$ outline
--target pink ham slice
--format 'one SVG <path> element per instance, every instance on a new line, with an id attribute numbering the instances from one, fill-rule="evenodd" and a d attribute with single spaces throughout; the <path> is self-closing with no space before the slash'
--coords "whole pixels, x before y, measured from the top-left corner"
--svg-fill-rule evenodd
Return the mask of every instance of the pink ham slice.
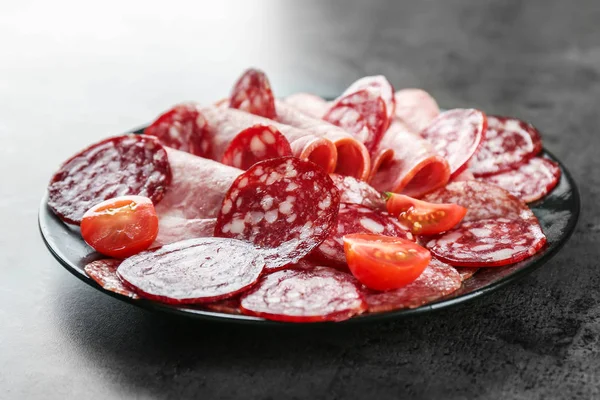
<path id="1" fill-rule="evenodd" d="M 438 105 L 434 98 L 426 92 L 420 89 L 403 89 L 395 92 L 395 101 L 396 103 L 395 116 L 407 125 L 410 130 L 416 133 L 420 133 L 424 129 L 441 113 Z"/>
<path id="2" fill-rule="evenodd" d="M 379 150 L 374 153 L 377 160 L 374 164 L 376 168 L 372 170 L 371 185 L 378 190 L 405 194 L 414 197 L 419 197 L 436 189 L 445 186 L 450 176 L 450 169 L 446 160 L 435 152 L 428 142 L 421 138 L 400 121 L 396 119 L 383 137 Z"/>
<path id="3" fill-rule="evenodd" d="M 172 173 L 172 181 L 161 203 L 156 205 L 156 210 L 159 217 L 159 234 L 152 247 L 163 245 L 190 238 L 212 236 L 214 228 L 215 219 L 225 194 L 233 182 L 243 171 L 211 160 L 195 156 L 191 154 L 165 147 Z"/>
<path id="4" fill-rule="evenodd" d="M 329 173 L 334 171 L 337 160 L 337 151 L 335 145 L 329 140 L 323 137 L 318 137 L 305 130 L 280 123 L 236 109 L 212 106 L 201 108 L 200 113 L 206 118 L 212 149 L 211 159 L 221 160 L 231 141 L 242 131 L 255 125 L 272 126 L 284 135 L 288 140 L 295 156 L 299 158 L 313 162 Z"/>
<path id="5" fill-rule="evenodd" d="M 283 101 L 287 104 L 297 109 L 306 114 L 315 118 L 321 119 L 329 109 L 330 107 L 328 102 L 322 98 L 316 95 L 307 93 L 296 93 L 285 98 Z"/>
<path id="6" fill-rule="evenodd" d="M 276 100 L 277 121 L 299 128 L 307 132 L 314 137 L 324 138 L 330 140 L 335 146 L 337 150 L 337 163 L 334 172 L 344 175 L 353 177 L 364 180 L 368 177 L 370 170 L 370 159 L 369 154 L 365 146 L 344 130 L 336 126 L 322 120 L 314 118 L 291 106 L 284 101 Z"/>

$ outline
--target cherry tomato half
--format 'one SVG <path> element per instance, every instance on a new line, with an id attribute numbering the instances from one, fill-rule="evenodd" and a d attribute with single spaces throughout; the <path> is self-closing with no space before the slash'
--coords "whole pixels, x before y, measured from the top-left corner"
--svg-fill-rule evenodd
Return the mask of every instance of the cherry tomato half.
<path id="1" fill-rule="evenodd" d="M 84 215 L 80 226 L 83 239 L 95 250 L 105 255 L 117 258 L 125 258 L 138 253 L 148 248 L 156 238 L 158 231 L 158 218 L 154 206 L 149 198 L 141 196 L 123 196 L 104 201 L 89 209 Z"/>
<path id="2" fill-rule="evenodd" d="M 437 204 L 415 199 L 405 195 L 391 193 L 387 193 L 388 199 L 386 205 L 388 212 L 393 215 L 398 217 L 399 221 L 414 234 L 421 235 L 429 235 L 436 234 L 450 230 L 458 224 L 463 219 L 467 212 L 467 209 L 459 205 L 453 204 Z"/>
<path id="3" fill-rule="evenodd" d="M 348 266 L 353 275 L 362 283 L 369 288 L 382 291 L 400 288 L 409 284 L 419 277 L 431 260 L 431 256 L 428 250 L 409 240 L 381 235 L 367 234 L 350 234 L 344 236 L 344 247 Z"/>

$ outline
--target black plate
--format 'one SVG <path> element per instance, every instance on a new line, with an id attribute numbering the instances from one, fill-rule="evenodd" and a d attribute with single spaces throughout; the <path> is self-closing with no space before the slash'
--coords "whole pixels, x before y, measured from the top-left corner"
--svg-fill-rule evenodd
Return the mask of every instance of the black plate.
<path id="1" fill-rule="evenodd" d="M 560 164 L 562 176 L 558 185 L 548 196 L 530 206 L 539 220 L 547 239 L 547 245 L 536 255 L 519 263 L 504 267 L 486 268 L 479 271 L 458 290 L 450 295 L 435 302 L 417 308 L 362 315 L 352 318 L 341 323 L 353 323 L 396 318 L 425 313 L 459 304 L 491 292 L 537 269 L 547 262 L 566 242 L 574 230 L 577 222 L 580 210 L 580 201 L 577 187 L 572 177 L 562 164 L 545 150 L 544 155 Z M 39 213 L 39 227 L 46 245 L 55 258 L 70 272 L 89 285 L 113 297 L 146 309 L 162 311 L 199 319 L 262 324 L 287 324 L 280 322 L 269 321 L 261 318 L 213 312 L 191 307 L 169 305 L 142 299 L 134 299 L 105 290 L 87 276 L 83 269 L 86 264 L 102 257 L 85 244 L 77 229 L 67 225 L 57 218 L 47 206 L 47 194 L 41 201 Z"/>

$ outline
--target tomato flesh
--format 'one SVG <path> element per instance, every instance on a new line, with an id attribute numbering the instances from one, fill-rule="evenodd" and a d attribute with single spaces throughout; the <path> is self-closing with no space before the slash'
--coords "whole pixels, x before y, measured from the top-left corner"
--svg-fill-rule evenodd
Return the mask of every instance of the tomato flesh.
<path id="1" fill-rule="evenodd" d="M 467 209 L 459 205 L 453 204 L 437 204 L 415 199 L 405 195 L 391 193 L 387 193 L 388 198 L 386 203 L 387 211 L 398 218 L 401 223 L 414 234 L 421 235 L 429 235 L 441 233 L 449 230 L 453 228 L 463 219 L 467 212 Z"/>
<path id="2" fill-rule="evenodd" d="M 418 278 L 430 262 L 431 256 L 428 250 L 409 240 L 381 235 L 369 234 L 352 234 L 344 236 L 344 246 L 347 262 L 351 273 L 362 283 L 369 288 L 382 291 L 396 289 L 406 286 Z"/>
<path id="3" fill-rule="evenodd" d="M 104 201 L 89 209 L 84 215 L 80 226 L 83 240 L 98 252 L 111 257 L 120 258 L 125 258 L 138 253 L 148 248 L 154 241 L 158 233 L 158 218 L 154 206 L 149 198 L 141 196 L 123 196 Z"/>

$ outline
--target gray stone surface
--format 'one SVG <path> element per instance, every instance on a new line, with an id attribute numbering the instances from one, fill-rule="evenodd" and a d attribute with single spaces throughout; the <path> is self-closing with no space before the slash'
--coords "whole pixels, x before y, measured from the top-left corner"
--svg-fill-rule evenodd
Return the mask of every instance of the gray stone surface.
<path id="1" fill-rule="evenodd" d="M 0 3 L 0 276 L 0 399 L 106 398 L 296 398 L 533 399 L 600 398 L 600 226 L 599 197 L 600 1 L 410 1 L 212 2 L 121 2 L 114 0 L 96 3 L 60 0 Z M 146 312 L 103 295 L 71 276 L 47 253 L 36 227 L 37 206 L 50 176 L 60 162 L 86 144 L 146 122 L 174 103 L 190 99 L 206 102 L 225 95 L 239 71 L 252 64 L 268 71 L 277 95 L 302 90 L 334 96 L 351 81 L 366 74 L 385 73 L 397 87 L 425 87 L 445 106 L 477 106 L 489 112 L 516 115 L 534 123 L 544 132 L 544 145 L 566 163 L 580 186 L 583 209 L 578 229 L 563 251 L 541 269 L 517 283 L 467 305 L 423 317 L 341 329 L 267 329 L 192 322 Z"/>

